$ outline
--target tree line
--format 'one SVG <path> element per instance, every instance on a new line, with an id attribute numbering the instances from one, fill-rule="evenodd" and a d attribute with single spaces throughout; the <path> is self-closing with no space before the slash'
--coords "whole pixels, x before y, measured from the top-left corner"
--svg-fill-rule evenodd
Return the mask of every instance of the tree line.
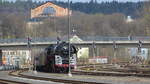
<path id="1" fill-rule="evenodd" d="M 71 9 L 75 11 L 79 11 L 84 13 L 91 14 L 101 13 L 106 14 L 118 13 L 122 13 L 126 15 L 137 16 L 138 16 L 137 13 L 143 9 L 141 9 L 143 6 L 144 2 L 136 2 L 138 3 L 132 2 L 125 2 L 127 3 L 114 1 L 110 2 L 105 2 L 99 3 L 95 0 L 90 0 L 92 1 L 84 3 L 80 2 L 76 2 L 76 3 L 71 2 Z M 17 0 L 14 2 L 7 1 L 3 0 L 0 0 L 0 11 L 6 11 L 10 12 L 15 11 L 28 11 L 32 8 L 38 7 L 37 6 L 42 4 L 46 2 L 34 2 L 31 0 Z M 52 3 L 56 4 L 63 7 L 67 8 L 68 4 L 67 2 L 57 1 L 58 0 L 53 0 Z"/>
<path id="2" fill-rule="evenodd" d="M 75 32 L 71 31 L 71 34 L 76 34 L 79 36 L 126 36 L 130 35 L 135 36 L 150 36 L 150 7 L 149 2 L 147 2 L 137 11 L 141 11 L 140 12 L 136 12 L 136 15 L 138 15 L 141 17 L 136 17 L 133 22 L 127 23 L 126 20 L 126 14 L 116 12 L 108 14 L 102 13 L 88 13 L 75 10 L 73 10 L 73 13 L 71 17 L 71 30 L 76 30 Z M 0 13 L 0 38 L 25 38 L 28 36 L 27 33 L 28 32 L 26 28 L 27 27 L 27 23 L 30 18 L 30 10 L 31 6 L 33 8 L 43 3 L 44 2 L 38 2 L 38 3 L 30 1 L 31 0 L 25 1 L 27 3 L 23 3 L 23 1 L 18 0 L 17 2 L 1 2 Z M 35 26 L 36 27 L 32 30 L 35 32 L 29 32 L 32 33 L 34 37 L 55 37 L 59 35 L 60 36 L 66 36 L 68 33 L 68 28 L 67 23 L 68 25 L 67 17 L 63 17 L 59 18 L 50 17 L 48 18 L 43 20 L 43 23 Z M 92 2 L 94 4 L 98 4 L 100 3 Z M 61 2 L 61 5 L 65 4 L 63 3 L 65 2 Z M 92 3 L 90 2 L 88 3 L 84 3 L 87 4 Z M 18 5 L 14 5 L 17 3 L 18 3 Z M 73 3 L 71 4 L 75 4 L 77 3 Z M 140 2 L 138 3 L 143 3 L 141 2 Z M 10 4 L 12 5 L 7 5 Z"/>

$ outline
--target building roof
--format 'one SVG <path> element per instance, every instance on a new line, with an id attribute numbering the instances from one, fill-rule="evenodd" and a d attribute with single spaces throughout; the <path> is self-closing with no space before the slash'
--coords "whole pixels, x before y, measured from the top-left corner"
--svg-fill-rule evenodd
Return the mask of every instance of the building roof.
<path id="1" fill-rule="evenodd" d="M 37 8 L 48 3 L 58 6 L 62 8 L 68 8 L 66 7 L 65 7 L 56 3 L 52 1 L 47 1 L 45 2 L 40 4 L 35 6 L 35 7 L 32 8 L 32 10 Z"/>
<path id="2" fill-rule="evenodd" d="M 68 14 L 68 10 L 70 15 L 71 13 L 72 15 L 72 11 L 70 9 L 70 11 L 66 8 L 60 7 L 60 6 L 48 1 L 49 2 L 46 2 L 38 6 L 33 9 L 31 9 L 31 18 L 44 17 L 58 17 L 67 16 Z"/>
<path id="3" fill-rule="evenodd" d="M 66 8 L 62 6 L 57 4 L 53 1 L 47 1 L 45 2 L 40 4 L 35 6 L 36 7 L 31 8 L 34 9 L 47 3 L 51 3 L 61 7 Z"/>
<path id="4" fill-rule="evenodd" d="M 74 35 L 70 40 L 73 44 L 73 42 L 78 43 L 83 42 L 83 40 L 76 35 Z"/>

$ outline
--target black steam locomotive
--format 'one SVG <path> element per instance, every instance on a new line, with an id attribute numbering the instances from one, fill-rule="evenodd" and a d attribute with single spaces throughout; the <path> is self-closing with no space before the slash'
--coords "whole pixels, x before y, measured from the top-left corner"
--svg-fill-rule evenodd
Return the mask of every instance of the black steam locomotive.
<path id="1" fill-rule="evenodd" d="M 44 56 L 41 55 L 41 56 L 36 59 L 38 59 L 37 70 L 48 72 L 68 72 L 69 66 L 69 43 L 64 42 L 60 42 L 62 43 L 52 44 L 48 47 L 45 50 Z M 76 65 L 76 62 L 77 50 L 74 45 L 70 44 L 70 66 L 72 70 Z"/>

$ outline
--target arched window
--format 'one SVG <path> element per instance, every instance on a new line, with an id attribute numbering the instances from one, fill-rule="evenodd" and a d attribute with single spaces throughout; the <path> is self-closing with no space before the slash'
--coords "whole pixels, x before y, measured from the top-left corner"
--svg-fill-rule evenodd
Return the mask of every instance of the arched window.
<path id="1" fill-rule="evenodd" d="M 56 12 L 54 8 L 49 6 L 49 7 L 44 8 L 43 13 L 43 15 L 54 15 Z"/>

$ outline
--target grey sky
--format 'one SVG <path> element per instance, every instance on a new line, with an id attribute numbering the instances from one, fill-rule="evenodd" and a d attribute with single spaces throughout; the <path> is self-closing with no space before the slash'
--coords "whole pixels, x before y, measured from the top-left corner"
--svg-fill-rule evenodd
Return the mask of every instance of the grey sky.
<path id="1" fill-rule="evenodd" d="M 125 2 L 129 1 L 127 2 L 134 2 L 143 1 L 147 1 L 145 0 L 96 0 L 99 2 L 105 2 L 108 1 L 106 2 L 114 1 Z M 89 2 L 91 0 L 71 0 L 69 1 L 78 2 Z M 32 0 L 35 1 L 53 1 L 51 0 Z M 59 1 L 65 1 L 65 2 L 69 0 L 56 0 Z M 10 1 L 16 1 L 14 0 L 7 0 Z"/>
<path id="2" fill-rule="evenodd" d="M 109 1 L 107 2 L 111 1 L 115 1 L 124 2 L 128 2 L 126 1 L 133 2 L 144 1 L 146 0 L 96 0 L 99 2 L 104 2 Z M 91 0 L 71 0 L 69 1 L 77 2 L 89 2 Z M 59 1 L 67 1 L 69 0 L 56 0 Z"/>

